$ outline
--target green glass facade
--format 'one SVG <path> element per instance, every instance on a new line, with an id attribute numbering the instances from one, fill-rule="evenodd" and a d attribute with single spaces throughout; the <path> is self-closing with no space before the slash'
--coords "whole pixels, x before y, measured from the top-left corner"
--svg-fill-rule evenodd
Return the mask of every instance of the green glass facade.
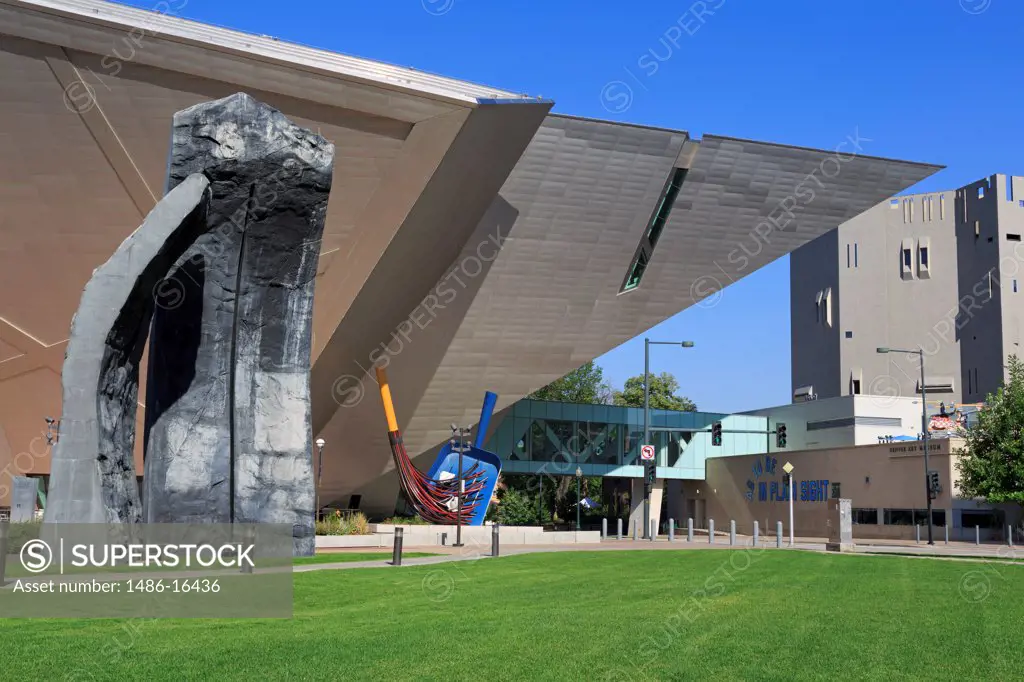
<path id="1" fill-rule="evenodd" d="M 579 466 L 586 476 L 641 477 L 644 471 L 639 457 L 644 427 L 644 413 L 642 408 L 579 404 L 523 399 L 504 411 L 485 448 L 502 457 L 504 473 L 546 473 L 554 475 L 572 475 Z M 766 417 L 699 412 L 684 412 L 652 409 L 650 413 L 651 441 L 655 446 L 659 478 L 704 479 L 704 459 L 711 456 L 747 455 L 765 452 L 768 444 Z M 710 427 L 714 421 L 723 421 L 723 445 L 714 448 L 710 442 Z"/>

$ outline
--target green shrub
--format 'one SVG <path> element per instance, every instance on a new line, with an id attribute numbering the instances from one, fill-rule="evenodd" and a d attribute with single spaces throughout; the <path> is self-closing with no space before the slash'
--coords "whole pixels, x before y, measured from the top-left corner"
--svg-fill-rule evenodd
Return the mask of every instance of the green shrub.
<path id="1" fill-rule="evenodd" d="M 15 523 L 9 524 L 8 543 L 8 554 L 16 554 L 20 552 L 23 545 L 28 541 L 39 537 L 42 521 L 31 521 L 33 522 Z"/>
<path id="2" fill-rule="evenodd" d="M 316 522 L 316 535 L 367 535 L 371 534 L 367 517 L 361 511 L 354 514 L 343 516 L 330 516 Z"/>
<path id="3" fill-rule="evenodd" d="M 430 523 L 419 517 L 406 517 L 396 516 L 385 519 L 381 522 L 382 524 L 395 525 L 430 525 Z"/>

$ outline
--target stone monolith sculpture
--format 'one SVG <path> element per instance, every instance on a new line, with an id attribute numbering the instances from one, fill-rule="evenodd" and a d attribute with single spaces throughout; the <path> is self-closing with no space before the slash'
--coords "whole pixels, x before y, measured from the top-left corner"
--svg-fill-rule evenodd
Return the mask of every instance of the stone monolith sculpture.
<path id="1" fill-rule="evenodd" d="M 169 269 L 209 226 L 206 217 L 210 183 L 203 175 L 190 175 L 156 205 L 141 225 L 93 275 L 84 290 L 77 313 L 73 319 L 62 372 L 63 412 L 56 444 L 52 453 L 50 488 L 44 521 L 48 523 L 137 523 L 143 518 L 133 456 L 138 398 L 139 368 L 154 307 L 154 292 Z"/>
<path id="2" fill-rule="evenodd" d="M 314 133 L 294 125 L 280 112 L 241 93 L 221 100 L 197 105 L 174 115 L 167 188 L 173 189 L 193 173 L 202 173 L 212 184 L 207 220 L 210 227 L 170 269 L 163 287 L 176 291 L 177 305 L 158 308 L 153 320 L 147 384 L 144 493 L 146 522 L 278 523 L 292 525 L 296 555 L 312 554 L 314 548 L 312 446 L 309 380 L 314 284 L 332 177 L 334 146 Z"/>

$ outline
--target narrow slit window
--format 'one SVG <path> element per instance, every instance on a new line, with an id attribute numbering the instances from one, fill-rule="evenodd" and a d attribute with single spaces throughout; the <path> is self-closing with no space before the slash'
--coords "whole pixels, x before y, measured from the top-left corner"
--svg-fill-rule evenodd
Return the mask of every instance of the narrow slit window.
<path id="1" fill-rule="evenodd" d="M 858 247 L 857 243 L 854 243 L 854 267 L 857 268 L 858 266 Z"/>
<path id="2" fill-rule="evenodd" d="M 846 252 L 847 264 L 847 268 L 851 268 L 851 245 L 847 244 Z"/>
<path id="3" fill-rule="evenodd" d="M 861 383 L 859 379 L 852 379 L 851 393 L 854 395 L 859 395 L 861 392 Z"/>
<path id="4" fill-rule="evenodd" d="M 977 198 L 981 199 L 985 197 L 985 187 L 983 186 L 979 186 L 977 192 Z"/>
<path id="5" fill-rule="evenodd" d="M 1013 196 L 1013 186 L 1012 188 L 1013 181 L 1013 177 L 1008 175 L 1006 178 L 1006 185 L 1005 190 L 1006 196 L 1006 200 L 1012 202 L 1014 197 Z"/>
<path id="6" fill-rule="evenodd" d="M 903 262 L 904 268 L 908 269 L 912 268 L 912 254 L 911 249 L 903 249 Z"/>
<path id="7" fill-rule="evenodd" d="M 920 247 L 920 265 L 924 268 L 928 268 L 929 264 L 929 260 L 928 247 Z"/>
<path id="8" fill-rule="evenodd" d="M 687 174 L 687 168 L 675 168 L 666 183 L 640 243 L 637 248 L 625 279 L 619 292 L 622 293 L 636 289 L 639 285 L 652 257 L 654 249 L 666 224 Z"/>
<path id="9" fill-rule="evenodd" d="M 940 220 L 945 220 L 945 209 L 944 194 L 939 194 L 939 216 Z"/>
<path id="10" fill-rule="evenodd" d="M 1013 293 L 1017 293 L 1018 291 L 1018 287 L 1017 280 L 1013 278 L 1012 283 L 1012 289 Z"/>

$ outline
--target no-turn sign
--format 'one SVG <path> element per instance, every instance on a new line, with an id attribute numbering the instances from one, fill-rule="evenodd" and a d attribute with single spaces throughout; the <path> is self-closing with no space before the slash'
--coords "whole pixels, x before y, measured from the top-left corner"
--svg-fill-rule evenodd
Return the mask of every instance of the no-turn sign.
<path id="1" fill-rule="evenodd" d="M 655 459 L 655 449 L 653 445 L 642 445 L 641 448 L 641 455 L 640 453 L 641 460 L 650 461 Z"/>

